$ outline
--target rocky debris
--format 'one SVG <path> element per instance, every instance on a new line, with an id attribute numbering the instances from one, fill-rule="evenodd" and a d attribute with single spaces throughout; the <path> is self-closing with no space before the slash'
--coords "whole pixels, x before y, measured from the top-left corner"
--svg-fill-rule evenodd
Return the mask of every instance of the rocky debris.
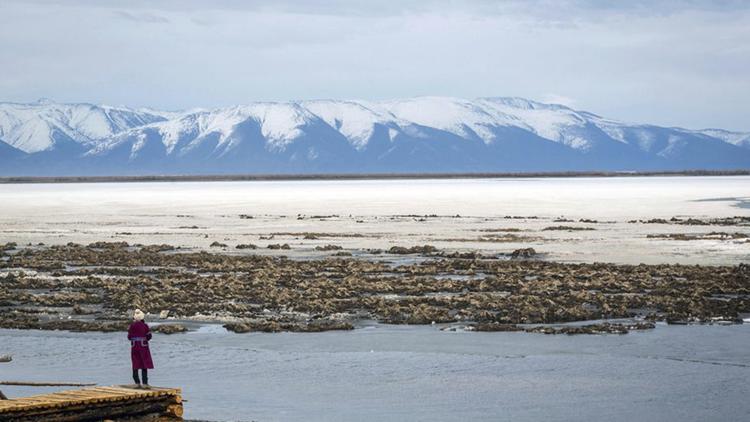
<path id="1" fill-rule="evenodd" d="M 731 240 L 746 239 L 750 238 L 750 235 L 743 233 L 736 232 L 732 233 L 724 232 L 712 232 L 707 233 L 697 233 L 693 234 L 683 233 L 653 234 L 648 234 L 647 238 L 675 240 L 687 241 L 696 240 Z"/>
<path id="2" fill-rule="evenodd" d="M 393 324 L 421 324 L 419 325 L 440 323 L 455 322 L 456 320 L 455 314 L 452 315 L 449 309 L 428 303 L 402 303 L 390 306 L 386 306 L 376 312 L 380 316 L 379 320 L 386 323 Z"/>
<path id="3" fill-rule="evenodd" d="M 509 332 L 524 331 L 524 329 L 515 324 L 500 323 L 492 322 L 486 322 L 466 326 L 470 331 L 491 332 Z"/>
<path id="4" fill-rule="evenodd" d="M 141 246 L 141 251 L 146 252 L 151 252 L 156 253 L 161 252 L 172 251 L 178 249 L 180 249 L 171 245 L 165 244 L 152 244 L 154 245 L 149 245 Z"/>
<path id="5" fill-rule="evenodd" d="M 398 218 L 408 218 L 412 219 L 417 218 L 421 218 L 425 219 L 432 218 L 439 218 L 440 216 L 436 214 L 422 214 L 424 215 L 416 214 L 398 214 L 391 216 L 391 219 Z M 460 216 L 459 216 L 455 218 L 460 218 Z"/>
<path id="6" fill-rule="evenodd" d="M 319 332 L 335 330 L 351 330 L 355 327 L 350 323 L 346 321 L 337 320 L 329 319 L 316 319 L 306 324 L 303 329 L 298 331 L 311 332 Z"/>
<path id="7" fill-rule="evenodd" d="M 128 247 L 129 245 L 128 243 L 123 241 L 119 242 L 110 242 L 101 241 L 97 242 L 89 243 L 88 248 L 97 249 L 116 249 Z"/>
<path id="8" fill-rule="evenodd" d="M 512 233 L 490 233 L 474 238 L 449 238 L 437 239 L 435 240 L 446 242 L 480 242 L 503 243 L 514 243 L 529 242 L 539 240 L 538 237 L 523 236 Z"/>
<path id="9" fill-rule="evenodd" d="M 618 324 L 591 324 L 593 325 L 575 326 L 539 326 L 525 329 L 524 332 L 547 334 L 566 334 L 570 335 L 583 334 L 624 334 L 629 333 L 627 329 Z"/>
<path id="10" fill-rule="evenodd" d="M 12 250 L 17 248 L 17 243 L 15 242 L 9 242 L 2 245 L 0 245 L 0 251 L 4 252 L 7 251 Z"/>
<path id="11" fill-rule="evenodd" d="M 560 226 L 549 226 L 542 229 L 542 231 L 587 231 L 596 230 L 595 228 L 589 227 L 568 226 L 562 225 L 558 225 Z"/>
<path id="12" fill-rule="evenodd" d="M 692 225 L 703 226 L 712 225 L 712 220 L 705 220 L 693 218 L 689 218 L 685 220 L 674 217 L 669 221 L 676 224 L 685 225 Z M 717 221 L 715 224 L 719 225 L 723 225 Z"/>
<path id="13" fill-rule="evenodd" d="M 245 333 L 253 331 L 251 324 L 237 322 L 228 323 L 223 325 L 226 330 L 237 333 Z"/>
<path id="14" fill-rule="evenodd" d="M 244 214 L 240 214 L 239 217 L 241 219 L 253 219 L 254 217 L 252 215 Z"/>
<path id="15" fill-rule="evenodd" d="M 236 249 L 257 249 L 257 245 L 253 244 L 238 244 L 237 246 L 236 244 Z"/>
<path id="16" fill-rule="evenodd" d="M 472 240 L 470 239 L 462 239 L 459 241 L 472 241 L 483 242 L 504 243 L 508 243 L 525 242 L 537 240 L 537 238 L 526 236 L 522 236 L 511 233 L 504 233 L 500 234 L 488 234 Z"/>
<path id="17" fill-rule="evenodd" d="M 629 223 L 654 224 L 673 224 L 682 225 L 705 226 L 713 225 L 724 226 L 750 226 L 750 216 L 733 216 L 735 217 L 712 218 L 704 219 L 692 218 L 682 219 L 684 218 L 673 217 L 668 220 L 661 218 L 656 218 L 645 220 L 630 220 Z"/>
<path id="18" fill-rule="evenodd" d="M 632 330 L 643 330 L 655 328 L 655 324 L 648 322 L 624 323 L 612 323 L 607 322 L 598 324 L 576 325 L 552 326 L 521 327 L 514 324 L 492 323 L 482 323 L 468 326 L 475 331 L 504 332 L 522 331 L 528 333 L 555 334 L 566 334 L 570 335 L 585 334 L 626 334 Z"/>
<path id="19" fill-rule="evenodd" d="M 483 259 L 497 259 L 497 256 L 493 255 L 484 255 L 478 252 L 474 251 L 470 251 L 466 252 L 450 252 L 452 253 L 440 252 L 433 255 L 438 256 L 450 259 L 468 259 L 472 260 Z"/>
<path id="20" fill-rule="evenodd" d="M 528 247 L 530 248 L 523 248 L 514 250 L 511 254 L 511 259 L 527 259 L 535 257 L 537 253 L 534 248 Z"/>
<path id="21" fill-rule="evenodd" d="M 415 254 L 432 254 L 438 252 L 437 248 L 431 245 L 424 245 L 422 246 L 415 246 L 407 248 L 400 246 L 394 246 L 388 249 L 387 253 L 400 255 Z"/>
<path id="22" fill-rule="evenodd" d="M 170 335 L 168 334 L 183 333 L 189 331 L 184 325 L 180 324 L 162 324 L 151 327 L 151 331 L 158 333 L 165 334 Z"/>
<path id="23" fill-rule="evenodd" d="M 583 223 L 594 224 L 598 224 L 599 222 L 598 220 L 590 219 L 579 219 L 579 222 Z"/>
<path id="24" fill-rule="evenodd" d="M 342 250 L 343 248 L 342 246 L 336 245 L 329 244 L 329 245 L 320 246 L 316 246 L 315 249 L 317 251 L 329 251 Z"/>
<path id="25" fill-rule="evenodd" d="M 0 328 L 13 329 L 63 330 L 77 332 L 90 332 L 94 331 L 103 332 L 109 332 L 126 331 L 129 326 L 129 321 L 120 321 L 116 322 L 106 321 L 87 321 L 70 319 L 50 320 L 44 321 L 34 316 L 18 314 L 11 316 L 4 314 L 0 314 Z"/>
<path id="26" fill-rule="evenodd" d="M 335 253 L 331 256 L 338 257 L 351 257 L 352 255 L 352 253 L 348 251 L 340 251 Z"/>
<path id="27" fill-rule="evenodd" d="M 297 238 L 302 237 L 303 239 L 314 240 L 322 238 L 362 238 L 366 235 L 359 233 L 347 233 L 313 232 L 275 232 L 270 235 L 273 236 L 289 236 Z"/>
<path id="28" fill-rule="evenodd" d="M 78 304 L 76 304 L 72 307 L 72 311 L 73 315 L 89 315 L 95 313 L 95 311 L 87 309 Z"/>
<path id="29" fill-rule="evenodd" d="M 662 218 L 652 218 L 654 219 L 644 220 L 630 220 L 629 223 L 634 223 L 653 224 L 670 224 L 670 221 L 667 220 Z"/>
<path id="30" fill-rule="evenodd" d="M 285 331 L 302 332 L 318 332 L 336 330 L 350 330 L 354 328 L 352 324 L 346 321 L 330 319 L 316 319 L 311 321 L 297 322 L 288 322 L 272 320 L 254 320 L 239 322 L 233 322 L 222 325 L 224 328 L 235 333 L 261 332 L 273 333 Z"/>
<path id="31" fill-rule="evenodd" d="M 286 243 L 282 244 L 271 244 L 267 245 L 268 250 L 269 249 L 276 250 L 282 249 L 283 250 L 287 250 L 291 249 L 290 245 Z"/>
<path id="32" fill-rule="evenodd" d="M 7 363 L 12 361 L 12 356 L 10 355 L 0 355 L 0 363 Z"/>
<path id="33" fill-rule="evenodd" d="M 210 247 L 214 247 L 225 248 L 229 245 L 223 243 L 217 242 L 219 241 L 215 241 L 210 244 Z"/>
<path id="34" fill-rule="evenodd" d="M 399 324 L 464 323 L 487 324 L 555 324 L 577 321 L 635 318 L 674 323 L 741 323 L 740 316 L 750 312 L 750 265 L 731 266 L 574 264 L 529 260 L 504 260 L 472 252 L 444 254 L 420 246 L 414 253 L 428 252 L 427 259 L 400 265 L 387 261 L 343 257 L 297 260 L 276 256 L 181 251 L 169 254 L 147 246 L 92 247 L 75 244 L 21 248 L 4 258 L 4 274 L 0 274 L 0 328 L 65 329 L 80 331 L 109 331 L 127 328 L 132 308 L 170 310 L 169 317 L 233 321 L 228 329 L 258 331 L 305 331 L 346 328 L 359 318 Z M 70 310 L 76 305 L 94 314 L 82 318 Z M 340 313 L 357 317 L 332 318 Z"/>

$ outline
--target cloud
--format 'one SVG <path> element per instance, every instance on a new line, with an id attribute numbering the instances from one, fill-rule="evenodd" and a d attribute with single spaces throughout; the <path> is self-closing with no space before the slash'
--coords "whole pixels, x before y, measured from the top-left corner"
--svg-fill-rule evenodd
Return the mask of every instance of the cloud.
<path id="1" fill-rule="evenodd" d="M 319 98 L 380 99 L 421 95 L 445 95 L 462 97 L 517 96 L 561 103 L 613 118 L 692 127 L 716 126 L 746 131 L 750 96 L 750 2 L 669 0 L 595 1 L 591 0 L 467 1 L 424 0 L 382 1 L 359 0 L 255 1 L 139 0 L 102 2 L 93 0 L 5 0 L 0 3 L 0 100 L 31 101 L 42 96 L 64 101 L 82 101 L 168 108 L 213 107 L 260 100 L 285 100 Z"/>
<path id="2" fill-rule="evenodd" d="M 143 23 L 169 23 L 170 21 L 165 17 L 150 13 L 135 13 L 119 10 L 114 12 L 114 15 L 120 18 L 131 21 Z"/>
<path id="3" fill-rule="evenodd" d="M 180 11 L 209 13 L 219 11 L 306 14 L 370 17 L 388 17 L 421 14 L 442 13 L 446 14 L 461 13 L 478 16 L 515 14 L 542 17 L 546 19 L 553 16 L 557 19 L 578 19 L 583 17 L 613 15 L 668 15 L 690 11 L 704 11 L 728 13 L 750 9 L 750 2 L 743 0 L 719 0 L 715 1 L 693 0 L 489 0 L 467 0 L 461 1 L 427 0 L 376 1 L 368 0 L 276 0 L 270 2 L 266 0 L 216 0 L 209 2 L 201 0 L 130 0 L 126 1 L 72 0 L 5 0 L 20 3 L 33 3 L 74 8 L 78 7 L 114 9 Z"/>

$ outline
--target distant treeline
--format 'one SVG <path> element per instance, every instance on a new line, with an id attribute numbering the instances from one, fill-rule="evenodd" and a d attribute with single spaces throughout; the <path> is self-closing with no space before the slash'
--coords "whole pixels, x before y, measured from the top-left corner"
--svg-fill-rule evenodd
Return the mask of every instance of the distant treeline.
<path id="1" fill-rule="evenodd" d="M 222 181 L 275 181 L 320 180 L 411 179 L 448 179 L 471 178 L 562 178 L 585 177 L 633 177 L 656 176 L 727 176 L 750 175 L 750 170 L 689 170 L 685 171 L 621 172 L 604 171 L 600 172 L 527 172 L 492 173 L 374 173 L 352 174 L 237 174 L 215 175 L 144 175 L 122 176 L 54 176 L 36 177 L 32 176 L 6 177 L 0 177 L 0 183 L 6 184 L 23 183 L 105 183 L 128 182 L 173 182 Z"/>

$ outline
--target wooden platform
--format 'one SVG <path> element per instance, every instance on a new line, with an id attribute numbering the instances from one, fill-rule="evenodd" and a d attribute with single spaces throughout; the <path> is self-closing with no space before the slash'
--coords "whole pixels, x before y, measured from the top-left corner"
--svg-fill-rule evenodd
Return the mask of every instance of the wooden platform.
<path id="1" fill-rule="evenodd" d="M 183 412 L 182 404 L 181 389 L 165 388 L 138 389 L 127 386 L 111 386 L 109 387 L 92 387 L 0 401 L 0 421 L 46 421 L 53 422 L 110 420 L 115 421 L 181 421 Z"/>

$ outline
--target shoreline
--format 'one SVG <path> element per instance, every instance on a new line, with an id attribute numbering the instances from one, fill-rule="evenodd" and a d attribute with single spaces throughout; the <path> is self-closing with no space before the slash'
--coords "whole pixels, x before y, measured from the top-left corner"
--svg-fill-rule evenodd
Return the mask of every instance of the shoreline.
<path id="1" fill-rule="evenodd" d="M 596 171 L 544 172 L 490 172 L 468 173 L 370 173 L 314 174 L 239 174 L 173 175 L 98 176 L 0 176 L 0 184 L 105 183 L 160 182 L 216 182 L 239 181 L 277 181 L 356 180 L 414 180 L 437 179 L 478 179 L 549 178 L 580 178 L 595 177 L 599 178 L 630 177 L 668 177 L 745 176 L 750 175 L 750 169 L 745 170 L 698 170 L 676 171 Z"/>

